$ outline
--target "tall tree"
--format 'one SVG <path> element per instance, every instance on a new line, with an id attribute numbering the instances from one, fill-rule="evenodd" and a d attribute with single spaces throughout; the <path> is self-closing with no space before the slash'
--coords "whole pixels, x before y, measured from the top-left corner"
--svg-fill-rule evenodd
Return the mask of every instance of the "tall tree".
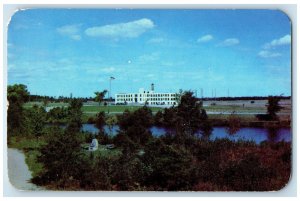
<path id="1" fill-rule="evenodd" d="M 99 103 L 99 107 L 102 101 L 103 102 L 105 96 L 107 92 L 107 90 L 103 90 L 102 92 L 95 92 L 95 101 Z"/>
<path id="2" fill-rule="evenodd" d="M 232 135 L 239 131 L 241 126 L 241 122 L 240 119 L 236 114 L 232 113 L 228 118 L 228 128 L 227 126 L 226 130 L 229 135 Z"/>
<path id="3" fill-rule="evenodd" d="M 204 124 L 206 125 L 206 131 L 210 129 L 207 129 L 208 124 L 206 112 L 202 107 L 202 103 L 198 101 L 196 97 L 193 96 L 193 92 L 187 91 L 189 92 L 186 92 L 182 95 L 180 103 L 177 108 L 177 124 L 180 125 L 180 129 L 182 133 L 189 136 L 195 134 L 198 130 L 202 129 Z M 208 134 L 210 133 L 205 133 Z"/>
<path id="4" fill-rule="evenodd" d="M 276 96 L 269 96 L 268 99 L 267 110 L 269 115 L 272 121 L 273 120 L 277 120 L 278 118 L 276 114 L 276 113 L 280 111 L 283 107 L 282 107 L 279 105 L 280 97 Z"/>
<path id="5" fill-rule="evenodd" d="M 107 120 L 106 118 L 106 123 L 109 129 L 110 133 L 111 136 L 112 134 L 113 126 L 117 124 L 117 120 L 118 121 L 116 116 L 114 115 L 110 115 L 112 116 L 108 116 Z"/>
<path id="6" fill-rule="evenodd" d="M 46 112 L 44 108 L 36 105 L 33 106 L 33 107 L 26 110 L 25 113 L 26 125 L 28 134 L 30 134 L 38 138 L 43 134 L 44 127 L 46 122 Z"/>
<path id="7" fill-rule="evenodd" d="M 68 120 L 67 131 L 75 133 L 80 131 L 80 130 L 82 126 L 82 121 L 81 116 L 82 118 L 82 113 L 81 109 L 82 105 L 83 105 L 81 100 L 75 98 L 71 100 L 70 105 L 68 108 Z"/>
<path id="8" fill-rule="evenodd" d="M 26 132 L 24 130 L 24 123 L 23 104 L 28 101 L 29 97 L 29 93 L 27 89 L 27 86 L 22 84 L 17 84 L 13 85 L 9 85 L 7 89 L 7 99 L 9 104 L 8 111 L 7 123 L 8 127 L 8 132 L 9 134 Z"/>
<path id="9" fill-rule="evenodd" d="M 73 133 L 68 130 L 64 131 L 56 127 L 55 127 L 50 130 L 48 134 L 47 143 L 40 149 L 40 155 L 37 160 L 42 163 L 44 168 L 39 176 L 33 180 L 43 184 L 49 184 L 55 182 L 58 186 L 58 188 L 66 188 L 71 186 L 78 181 L 81 176 L 85 164 L 83 160 L 81 148 L 80 146 L 82 142 L 80 137 L 78 133 Z"/>
<path id="10" fill-rule="evenodd" d="M 121 131 L 127 135 L 132 141 L 140 145 L 145 145 L 145 144 L 151 137 L 151 133 L 148 129 L 153 125 L 153 120 L 152 111 L 146 106 L 145 106 L 133 112 L 133 113 L 127 110 L 123 113 L 123 115 L 118 116 L 118 120 Z"/>

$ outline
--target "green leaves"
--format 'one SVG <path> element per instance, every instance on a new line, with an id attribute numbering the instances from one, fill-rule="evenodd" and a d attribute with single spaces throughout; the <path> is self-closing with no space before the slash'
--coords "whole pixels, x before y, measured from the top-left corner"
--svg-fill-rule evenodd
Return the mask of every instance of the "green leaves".
<path id="1" fill-rule="evenodd" d="M 105 96 L 108 91 L 106 90 L 101 91 L 103 92 L 95 92 L 96 98 L 95 96 L 95 101 L 100 103 L 98 104 L 100 105 L 103 100 Z"/>
<path id="2" fill-rule="evenodd" d="M 24 119 L 25 119 L 23 112 L 23 104 L 27 101 L 29 97 L 29 93 L 27 90 L 27 86 L 20 84 L 17 84 L 13 85 L 9 85 L 7 89 L 7 99 L 9 103 L 8 112 L 7 122 L 8 126 L 8 133 L 11 134 L 25 134 L 26 132 Z"/>

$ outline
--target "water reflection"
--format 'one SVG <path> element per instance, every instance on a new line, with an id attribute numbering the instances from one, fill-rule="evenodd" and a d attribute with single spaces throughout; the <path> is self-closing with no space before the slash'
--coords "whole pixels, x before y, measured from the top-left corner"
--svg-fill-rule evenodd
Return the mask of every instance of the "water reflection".
<path id="1" fill-rule="evenodd" d="M 247 127 L 241 128 L 233 135 L 228 134 L 225 127 L 214 127 L 212 133 L 209 137 L 210 140 L 220 139 L 227 138 L 233 141 L 243 140 L 248 141 L 253 141 L 258 144 L 264 141 L 277 142 L 282 141 L 291 142 L 291 132 L 290 128 L 279 128 L 277 127 L 269 129 L 263 128 L 259 128 Z M 159 127 L 154 127 L 149 128 L 153 136 L 159 136 L 164 135 L 167 133 L 175 133 L 170 129 Z M 82 130 L 90 132 L 96 134 L 98 133 L 98 129 L 92 124 L 83 124 Z M 119 131 L 119 127 L 117 125 L 113 126 L 111 131 L 112 135 L 116 135 Z M 111 133 L 108 127 L 104 125 L 104 129 L 106 133 Z M 195 136 L 201 137 L 204 135 L 199 131 Z"/>
<path id="2" fill-rule="evenodd" d="M 278 141 L 279 133 L 279 129 L 276 127 L 271 127 L 267 129 L 267 134 L 268 140 L 269 142 L 273 142 L 273 143 L 277 141 Z"/>

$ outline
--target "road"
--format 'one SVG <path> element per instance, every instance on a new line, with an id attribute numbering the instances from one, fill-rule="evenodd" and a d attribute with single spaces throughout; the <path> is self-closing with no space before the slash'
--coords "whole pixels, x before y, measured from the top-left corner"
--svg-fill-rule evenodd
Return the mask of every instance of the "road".
<path id="1" fill-rule="evenodd" d="M 24 153 L 16 149 L 9 148 L 7 149 L 8 169 L 8 175 L 10 182 L 13 186 L 19 190 L 31 191 L 44 190 L 44 189 L 34 184 L 29 182 L 32 176 L 25 161 L 25 157 Z"/>

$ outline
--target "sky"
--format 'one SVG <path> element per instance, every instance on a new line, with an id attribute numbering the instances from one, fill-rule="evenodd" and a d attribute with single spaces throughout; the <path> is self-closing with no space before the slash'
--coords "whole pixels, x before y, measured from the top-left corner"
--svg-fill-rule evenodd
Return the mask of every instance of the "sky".
<path id="1" fill-rule="evenodd" d="M 8 27 L 8 84 L 26 84 L 31 94 L 55 96 L 67 96 L 71 94 L 76 97 L 93 97 L 95 91 L 109 90 L 111 85 L 111 95 L 127 92 L 138 92 L 140 87 L 150 91 L 150 84 L 154 83 L 156 92 L 176 92 L 180 89 L 195 91 L 200 98 L 201 94 L 205 97 L 218 96 L 246 96 L 291 95 L 291 22 L 286 14 L 278 10 L 169 10 L 159 9 L 155 10 L 123 9 L 30 9 L 16 12 L 12 17 Z M 116 78 L 111 81 L 110 77 Z"/>

